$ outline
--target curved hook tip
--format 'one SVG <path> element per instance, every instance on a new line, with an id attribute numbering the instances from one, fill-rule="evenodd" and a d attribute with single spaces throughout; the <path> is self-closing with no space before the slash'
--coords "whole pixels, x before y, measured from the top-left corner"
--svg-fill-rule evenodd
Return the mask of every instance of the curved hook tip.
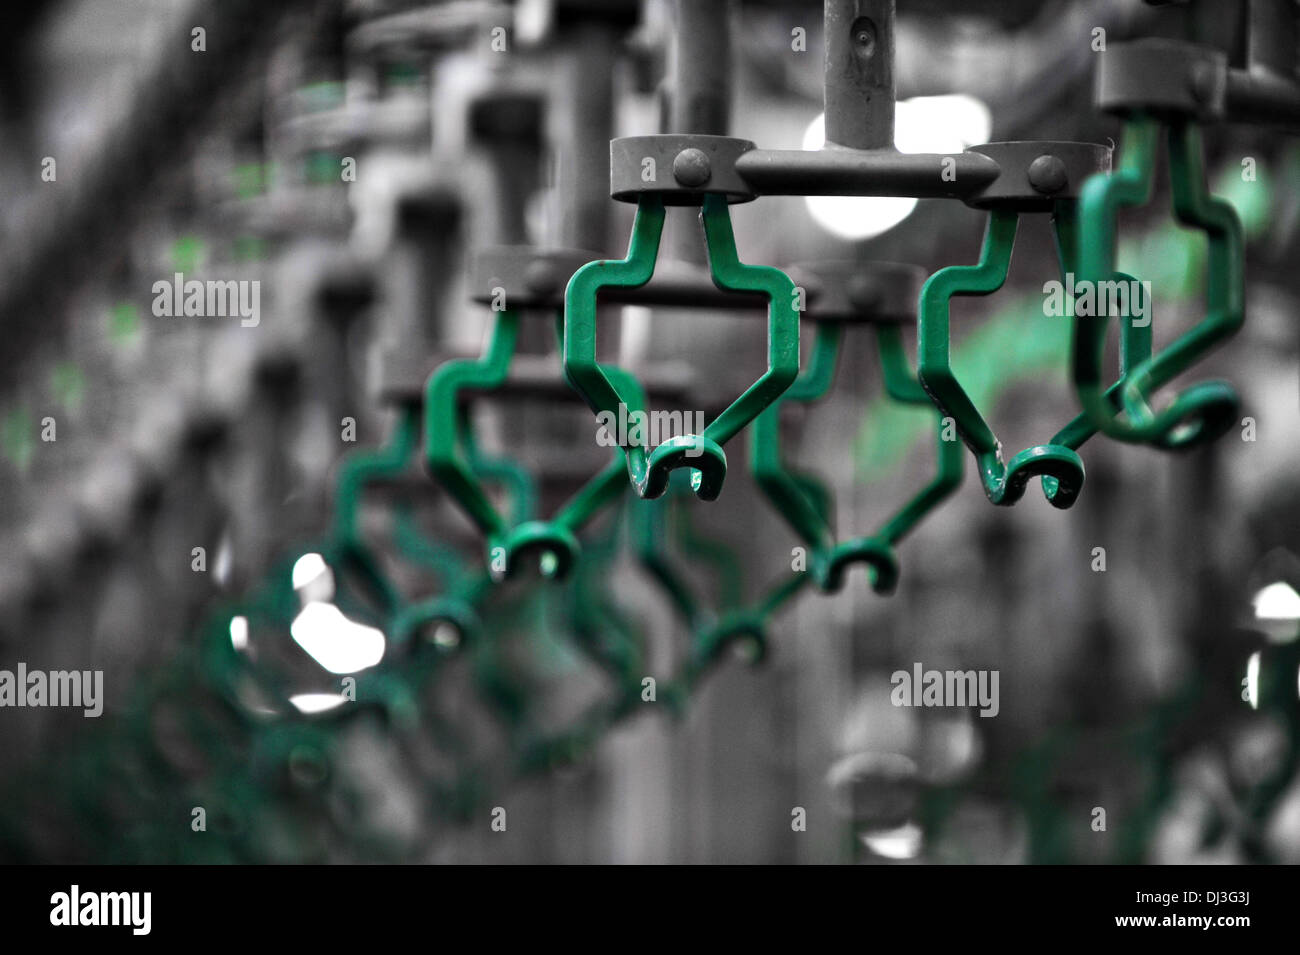
<path id="1" fill-rule="evenodd" d="M 682 468 L 691 468 L 691 486 L 698 499 L 705 501 L 717 500 L 726 477 L 727 463 L 725 452 L 714 440 L 698 434 L 673 437 L 656 447 L 647 457 L 644 475 L 635 485 L 639 496 L 646 499 L 658 498 L 666 492 L 672 471 Z"/>
<path id="2" fill-rule="evenodd" d="M 491 551 L 502 550 L 491 563 L 492 574 L 498 581 L 511 578 L 524 563 L 535 560 L 538 571 L 544 577 L 557 580 L 565 578 L 577 560 L 581 547 L 575 535 L 567 528 L 553 522 L 541 521 L 530 521 L 514 529 L 509 535 L 492 547 Z"/>
<path id="3" fill-rule="evenodd" d="M 1049 444 L 1031 447 L 1020 452 L 1003 468 L 998 461 L 985 466 L 985 492 L 992 503 L 1004 506 L 1013 505 L 1021 498 L 1030 480 L 1035 477 L 1043 478 L 1044 493 L 1050 504 L 1059 509 L 1067 509 L 1075 503 L 1084 485 L 1085 471 L 1082 459 L 1074 450 L 1062 445 Z"/>
<path id="4" fill-rule="evenodd" d="M 842 588 L 848 571 L 854 564 L 865 564 L 868 570 L 872 591 L 882 595 L 892 593 L 897 586 L 900 570 L 896 552 L 890 544 L 876 538 L 858 538 L 840 543 L 816 567 L 816 582 L 823 592 L 836 592 Z"/>

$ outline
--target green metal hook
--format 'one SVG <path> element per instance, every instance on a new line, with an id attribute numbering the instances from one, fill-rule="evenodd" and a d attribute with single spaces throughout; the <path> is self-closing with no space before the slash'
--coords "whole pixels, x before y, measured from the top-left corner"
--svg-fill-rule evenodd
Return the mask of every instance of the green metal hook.
<path id="1" fill-rule="evenodd" d="M 750 437 L 751 469 L 759 486 L 782 515 L 811 548 L 808 571 L 823 593 L 841 589 L 847 569 L 855 563 L 867 564 L 872 589 L 883 595 L 894 591 L 900 570 L 894 546 L 924 517 L 956 489 L 963 477 L 962 453 L 954 441 L 944 441 L 942 419 L 937 422 L 938 470 L 934 478 L 873 534 L 836 543 L 826 491 L 811 477 L 790 472 L 783 464 L 780 441 L 780 409 L 788 401 L 813 402 L 825 396 L 833 381 L 843 334 L 841 323 L 822 321 L 817 326 L 812 359 L 804 373 L 777 403 L 760 417 Z M 900 403 L 930 405 L 930 399 L 912 373 L 904 350 L 900 328 L 894 324 L 875 324 L 886 393 Z"/>
<path id="2" fill-rule="evenodd" d="M 766 646 L 766 619 L 784 601 L 778 601 L 770 611 L 740 609 L 742 586 L 741 564 L 733 549 L 700 533 L 685 511 L 683 497 L 689 489 L 673 476 L 667 496 L 660 501 L 629 500 L 627 522 L 630 543 L 638 561 L 661 588 L 686 628 L 688 640 L 685 662 L 680 673 L 667 681 L 662 695 L 665 702 L 678 714 L 684 711 L 691 686 L 723 646 L 748 636 L 760 650 Z M 670 523 L 678 552 L 697 558 L 713 568 L 718 590 L 718 605 L 726 609 L 720 614 L 704 606 L 687 577 L 671 558 L 666 538 Z"/>
<path id="3" fill-rule="evenodd" d="M 1152 334 L 1151 323 L 1138 324 L 1131 321 L 1123 321 L 1121 325 L 1119 378 L 1106 390 L 1105 398 L 1117 412 L 1121 407 L 1120 398 L 1126 377 L 1135 367 L 1150 357 L 1152 348 Z M 1054 232 L 1059 258 L 1066 273 L 1078 273 L 1078 203 L 1061 202 L 1056 205 L 1054 215 L 1056 220 Z M 1077 450 L 1099 431 L 1086 412 L 1081 412 L 1051 439 L 1051 443 Z M 1113 274 L 1116 280 L 1126 283 L 1137 299 L 1130 298 L 1130 311 L 1142 311 L 1144 293 L 1139 283 L 1130 275 L 1118 272 Z M 1041 479 L 1044 493 L 1050 503 L 1059 491 L 1059 482 L 1053 477 L 1045 474 Z"/>
<path id="4" fill-rule="evenodd" d="M 976 457 L 985 494 L 996 505 L 1011 505 L 1020 499 L 1030 478 L 1041 475 L 1055 481 L 1049 500 L 1057 508 L 1067 508 L 1075 502 L 1084 482 L 1084 465 L 1074 449 L 1055 443 L 1027 448 L 1004 463 L 1001 444 L 956 377 L 950 363 L 950 300 L 956 296 L 985 296 L 999 290 L 1006 281 L 1020 213 L 1013 210 L 995 208 L 990 211 L 980 262 L 974 266 L 951 266 L 934 273 L 922 288 L 919 302 L 919 380 L 942 413 L 952 419 L 960 436 Z"/>
<path id="5" fill-rule="evenodd" d="M 1105 392 L 1105 399 L 1116 412 L 1121 409 L 1121 393 L 1128 373 L 1151 355 L 1152 335 L 1150 325 L 1137 325 L 1126 321 L 1122 325 L 1120 347 L 1120 376 Z M 1065 446 L 1076 450 L 1098 433 L 1098 429 L 1087 412 L 1082 412 L 1050 439 L 1052 444 Z M 1045 474 L 1041 479 L 1045 496 L 1051 502 L 1059 491 L 1059 482 L 1053 477 Z M 1116 272 L 1116 280 L 1135 283 L 1131 288 L 1140 289 L 1133 277 L 1126 274 Z"/>
<path id="6" fill-rule="evenodd" d="M 359 507 L 369 486 L 381 481 L 399 478 L 408 471 L 418 450 L 422 409 L 417 405 L 402 405 L 387 445 L 375 450 L 358 450 L 347 457 L 340 469 L 335 497 L 335 514 L 330 536 L 321 548 L 328 562 L 357 572 L 368 593 L 377 599 L 394 637 L 399 643 L 415 630 L 439 620 L 452 624 L 464 636 L 478 629 L 472 598 L 479 579 L 469 576 L 456 550 L 426 539 L 416 528 L 408 507 L 394 507 L 393 541 L 399 551 L 437 572 L 447 589 L 443 594 L 408 606 L 380 569 L 379 562 L 360 534 Z M 535 484 L 525 469 L 509 459 L 490 459 L 481 455 L 466 428 L 467 459 L 475 480 L 496 481 L 506 486 L 515 523 L 524 523 L 534 512 L 537 496 Z"/>
<path id="7" fill-rule="evenodd" d="M 627 522 L 630 543 L 638 561 L 667 597 L 670 604 L 692 633 L 704 624 L 708 616 L 684 575 L 678 571 L 665 546 L 665 510 L 676 505 L 672 487 L 662 503 L 635 499 L 628 502 Z"/>
<path id="8" fill-rule="evenodd" d="M 477 605 L 487 593 L 492 579 L 484 573 L 463 576 L 441 593 L 406 605 L 393 619 L 391 639 L 395 647 L 412 646 L 416 633 L 438 623 L 450 625 L 456 631 L 457 645 L 466 640 L 481 639 L 483 626 Z"/>
<path id="9" fill-rule="evenodd" d="M 319 552 L 334 571 L 350 571 L 349 584 L 361 584 L 362 600 L 351 586 L 338 586 L 330 600 L 349 617 L 375 623 L 386 635 L 385 661 L 358 679 L 357 695 L 350 713 L 376 706 L 392 720 L 410 718 L 413 695 L 408 684 L 428 676 L 427 662 L 438 660 L 480 631 L 473 604 L 485 584 L 465 571 L 454 552 L 425 539 L 414 527 L 408 513 L 400 512 L 393 533 L 400 549 L 437 570 L 447 586 L 443 595 L 409 604 L 381 570 L 379 560 L 361 534 L 360 506 L 368 489 L 376 483 L 405 476 L 415 458 L 419 442 L 421 407 L 417 404 L 402 404 L 387 443 L 381 448 L 354 451 L 346 457 L 338 472 L 332 524 L 323 542 L 305 550 Z M 285 713 L 293 713 L 287 702 L 289 687 L 283 676 L 255 665 L 233 646 L 229 629 L 231 616 L 244 615 L 250 627 L 258 621 L 285 632 L 302 607 L 286 562 L 273 569 L 255 591 L 204 633 L 200 669 L 219 693 L 237 707 L 241 700 L 240 682 L 252 681 L 268 699 L 276 702 Z M 455 627 L 458 637 L 452 646 L 434 646 L 432 655 L 411 639 L 418 629 L 441 619 Z M 511 477 L 509 471 L 481 458 L 475 450 L 474 467 Z M 525 486 L 515 501 L 531 507 L 533 492 Z"/>
<path id="10" fill-rule="evenodd" d="M 1241 401 L 1232 387 L 1223 381 L 1200 382 L 1182 391 L 1160 412 L 1152 408 L 1153 393 L 1186 370 L 1241 327 L 1244 320 L 1244 242 L 1241 222 L 1231 204 L 1208 193 L 1199 128 L 1184 119 L 1167 124 L 1173 208 L 1177 221 L 1205 232 L 1208 242 L 1206 313 L 1203 320 L 1158 354 L 1146 358 L 1127 371 L 1117 395 L 1105 395 L 1100 382 L 1108 315 L 1076 317 L 1072 372 L 1078 397 L 1091 424 L 1113 438 L 1168 449 L 1184 448 L 1217 438 L 1236 421 Z M 1093 176 L 1083 186 L 1079 219 L 1080 279 L 1093 283 L 1114 278 L 1118 209 L 1147 203 L 1151 196 L 1160 124 L 1150 117 L 1137 116 L 1125 125 L 1121 167 L 1110 176 Z"/>
<path id="11" fill-rule="evenodd" d="M 425 453 L 427 468 L 487 537 L 489 563 L 497 580 L 511 576 L 521 561 L 535 557 L 545 576 L 564 577 L 574 565 L 580 548 L 576 532 L 624 491 L 622 449 L 618 450 L 610 464 L 579 489 L 551 520 L 508 521 L 490 500 L 463 449 L 473 439 L 459 410 L 461 392 L 468 389 L 494 390 L 505 382 L 516 348 L 520 317 L 517 311 L 509 308 L 496 311 L 487 349 L 481 359 L 458 359 L 443 363 L 431 376 L 426 387 L 425 414 Z M 623 390 L 645 403 L 640 386 L 632 375 L 608 368 Z"/>
<path id="12" fill-rule="evenodd" d="M 386 615 L 396 612 L 402 598 L 380 569 L 378 561 L 362 538 L 359 517 L 367 485 L 403 474 L 413 459 L 418 442 L 420 416 L 418 408 L 407 406 L 399 410 L 398 419 L 386 445 L 377 449 L 360 449 L 349 454 L 340 467 L 334 500 L 334 518 L 328 541 L 322 549 L 340 565 L 356 572 L 367 591 L 377 600 Z"/>
<path id="13" fill-rule="evenodd" d="M 800 574 L 790 577 L 768 592 L 753 605 L 734 609 L 721 614 L 715 622 L 695 635 L 681 674 L 668 688 L 667 697 L 680 708 L 703 677 L 719 662 L 727 649 L 742 643 L 747 647 L 751 662 L 758 663 L 765 659 L 768 651 L 768 634 L 771 618 L 805 587 L 809 579 L 808 575 Z"/>
<path id="14" fill-rule="evenodd" d="M 679 570 L 669 554 L 667 536 L 671 529 L 678 552 L 697 558 L 710 567 L 717 582 L 719 606 L 732 607 L 739 605 L 743 582 L 740 561 L 732 548 L 701 533 L 687 514 L 683 497 L 689 489 L 674 477 L 662 504 L 636 498 L 629 500 L 627 516 L 628 537 L 636 558 L 665 593 L 674 609 L 692 634 L 712 624 L 714 615 L 702 606 L 685 574 Z"/>
<path id="15" fill-rule="evenodd" d="M 612 521 L 607 531 L 596 537 L 591 548 L 585 552 L 574 577 L 570 608 L 574 632 L 580 646 L 588 656 L 610 675 L 616 689 L 612 710 L 619 715 L 628 712 L 640 698 L 641 680 L 646 675 L 644 634 L 611 598 L 607 577 L 619 544 L 618 526 Z"/>
<path id="16" fill-rule="evenodd" d="M 722 446 L 748 425 L 792 384 L 798 373 L 798 318 L 793 280 L 776 268 L 740 263 L 725 195 L 707 194 L 702 198 L 701 215 L 713 284 L 723 291 L 763 293 L 768 299 L 768 368 L 762 376 L 705 427 L 703 433 L 677 436 L 652 449 L 632 442 L 626 446 L 628 475 L 639 496 L 654 499 L 666 492 L 670 472 L 681 467 L 690 469 L 693 490 L 701 500 L 716 500 L 726 476 L 726 458 Z M 598 416 L 618 421 L 621 407 L 629 415 L 645 412 L 644 398 L 611 378 L 596 360 L 596 315 L 599 290 L 606 287 L 637 288 L 649 282 L 654 273 L 665 215 L 662 197 L 647 193 L 639 198 L 627 257 L 622 260 L 601 260 L 588 263 L 575 273 L 566 288 L 563 343 L 565 377 Z"/>
<path id="17" fill-rule="evenodd" d="M 481 690 L 492 704 L 508 735 L 516 769 L 526 774 L 578 759 L 599 741 L 603 731 L 632 713 L 640 701 L 641 681 L 644 675 L 644 637 L 629 616 L 611 600 L 606 581 L 617 544 L 617 523 L 612 521 L 592 534 L 568 577 L 555 587 L 529 591 L 521 607 L 495 598 L 501 591 L 491 584 L 488 591 L 495 599 L 482 610 L 492 617 L 493 634 L 475 644 L 475 674 Z M 539 621 L 533 617 L 539 610 L 544 620 L 552 599 L 565 615 L 564 638 L 609 678 L 613 690 L 586 708 L 579 716 L 561 729 L 538 732 L 533 728 L 532 681 L 512 663 L 513 655 L 503 650 L 498 637 L 513 632 L 533 632 Z M 517 616 L 521 611 L 527 615 L 521 627 Z"/>

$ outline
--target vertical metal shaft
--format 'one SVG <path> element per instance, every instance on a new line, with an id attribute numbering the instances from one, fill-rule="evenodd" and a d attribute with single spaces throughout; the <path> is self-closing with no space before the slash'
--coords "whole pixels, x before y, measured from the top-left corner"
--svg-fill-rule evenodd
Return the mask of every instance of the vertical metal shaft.
<path id="1" fill-rule="evenodd" d="M 1269 72 L 1288 79 L 1294 79 L 1296 66 L 1297 22 L 1297 11 L 1294 0 L 1249 0 L 1247 66 L 1253 72 Z"/>
<path id="2" fill-rule="evenodd" d="M 557 245 L 608 252 L 610 215 L 608 142 L 612 136 L 614 107 L 613 78 L 622 30 L 619 24 L 597 20 L 589 23 L 573 23 L 561 34 L 563 47 L 558 57 L 562 74 L 556 94 L 551 97 L 551 140 L 555 149 L 557 188 L 559 196 L 557 234 L 551 237 Z"/>
<path id="3" fill-rule="evenodd" d="M 712 135 L 727 135 L 729 131 L 731 100 L 731 22 L 732 0 L 676 0 L 674 14 L 674 40 L 670 49 L 668 106 L 664 132 Z M 701 264 L 704 260 L 704 244 L 694 210 L 670 209 L 664 250 L 668 257 Z"/>
<path id="4" fill-rule="evenodd" d="M 893 148 L 895 104 L 894 60 L 895 54 L 894 31 L 896 8 L 895 0 L 826 0 L 824 9 L 825 43 L 824 79 L 825 89 L 825 130 L 827 142 L 859 149 Z"/>
<path id="5" fill-rule="evenodd" d="M 676 0 L 675 39 L 672 49 L 671 85 L 667 132 L 719 135 L 728 134 L 731 102 L 731 42 L 730 38 L 731 0 Z"/>
<path id="6" fill-rule="evenodd" d="M 456 196 L 439 188 L 430 188 L 413 191 L 399 198 L 395 212 L 397 222 L 393 244 L 384 256 L 385 275 L 383 281 L 385 308 L 380 312 L 381 323 L 376 330 L 375 341 L 382 348 L 412 350 L 422 355 L 430 354 L 447 333 L 446 323 L 453 320 L 446 307 L 449 288 L 454 287 L 456 272 L 464 266 L 459 247 L 464 240 L 461 203 Z"/>

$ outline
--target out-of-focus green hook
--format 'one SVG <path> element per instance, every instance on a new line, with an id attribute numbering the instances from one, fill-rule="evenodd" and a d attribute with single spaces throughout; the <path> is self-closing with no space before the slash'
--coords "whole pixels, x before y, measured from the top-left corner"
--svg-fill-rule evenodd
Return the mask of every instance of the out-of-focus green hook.
<path id="1" fill-rule="evenodd" d="M 771 620 L 809 581 L 808 575 L 796 574 L 768 592 L 752 605 L 723 612 L 715 622 L 695 634 L 681 673 L 670 689 L 671 697 L 679 703 L 688 697 L 696 685 L 720 661 L 727 648 L 742 647 L 751 662 L 757 663 L 765 659 L 768 648 L 768 632 Z"/>
<path id="2" fill-rule="evenodd" d="M 358 450 L 347 456 L 340 469 L 336 491 L 334 520 L 328 540 L 320 547 L 328 562 L 357 572 L 370 595 L 378 598 L 395 642 L 404 642 L 414 631 L 440 621 L 453 625 L 463 636 L 478 630 L 479 623 L 472 609 L 482 581 L 470 575 L 455 550 L 430 541 L 417 531 L 408 508 L 394 507 L 393 539 L 397 549 L 437 572 L 446 588 L 443 594 L 407 605 L 379 568 L 379 562 L 360 534 L 359 509 L 367 489 L 376 483 L 405 476 L 417 455 L 422 408 L 407 403 L 398 407 L 398 418 L 386 446 L 373 450 Z M 515 523 L 522 524 L 533 513 L 538 493 L 529 473 L 513 461 L 482 457 L 466 429 L 467 459 L 475 480 L 496 481 L 506 486 Z"/>
<path id="3" fill-rule="evenodd" d="M 746 637 L 751 640 L 755 648 L 754 659 L 761 659 L 766 642 L 766 619 L 779 603 L 769 611 L 740 608 L 743 579 L 740 560 L 731 548 L 700 533 L 686 512 L 684 497 L 689 489 L 673 476 L 667 496 L 659 501 L 629 500 L 627 521 L 631 546 L 639 562 L 662 589 L 685 626 L 688 642 L 681 672 L 667 681 L 661 693 L 661 699 L 680 715 L 695 680 L 718 655 L 723 646 Z M 679 569 L 669 552 L 667 532 L 671 526 L 677 551 L 710 566 L 716 580 L 719 607 L 725 608 L 720 614 L 702 604 L 690 579 L 699 575 Z"/>
<path id="4" fill-rule="evenodd" d="M 636 558 L 665 593 L 673 607 L 692 634 L 712 623 L 713 615 L 701 605 L 685 572 L 678 568 L 670 555 L 667 537 L 670 528 L 678 551 L 711 567 L 717 584 L 720 607 L 733 607 L 739 603 L 743 581 L 739 558 L 730 547 L 699 532 L 687 513 L 683 496 L 689 492 L 675 477 L 662 503 L 633 499 L 628 504 L 627 520 L 629 540 Z"/>
<path id="5" fill-rule="evenodd" d="M 417 455 L 421 409 L 418 403 L 402 403 L 387 443 L 382 448 L 356 450 L 346 457 L 338 472 L 332 524 L 323 541 L 303 550 L 319 552 L 333 573 L 350 572 L 347 583 L 360 584 L 361 594 L 337 578 L 329 598 L 345 615 L 377 625 L 386 636 L 384 662 L 360 675 L 352 701 L 362 706 L 319 714 L 328 723 L 343 714 L 378 706 L 389 718 L 409 724 L 416 716 L 414 687 L 429 676 L 443 657 L 477 635 L 480 628 L 474 606 L 486 584 L 467 572 L 454 552 L 422 537 L 407 516 L 394 525 L 394 540 L 400 550 L 437 570 L 445 586 L 439 597 L 409 603 L 381 570 L 380 561 L 361 534 L 360 509 L 367 491 L 377 483 L 406 476 Z M 205 630 L 201 643 L 200 670 L 213 687 L 238 709 L 252 686 L 284 716 L 311 720 L 312 714 L 297 714 L 287 700 L 292 687 L 285 675 L 255 662 L 234 645 L 231 621 L 242 616 L 245 634 L 264 624 L 278 635 L 290 630 L 303 605 L 287 563 L 280 563 L 266 577 L 260 586 Z M 456 639 L 430 645 L 413 639 L 416 632 L 438 621 L 449 623 L 456 629 Z M 474 466 L 519 482 L 519 477 L 473 453 Z M 530 506 L 535 494 L 525 483 L 517 488 L 516 505 Z"/>
<path id="6" fill-rule="evenodd" d="M 611 521 L 605 532 L 594 537 L 591 548 L 585 550 L 574 576 L 570 608 L 574 633 L 580 646 L 614 680 L 615 692 L 610 708 L 614 716 L 621 716 L 633 709 L 640 699 L 641 681 L 646 674 L 643 633 L 612 599 L 609 576 L 616 559 L 620 536 L 618 523 Z"/>
<path id="7" fill-rule="evenodd" d="M 401 476 L 412 462 L 418 442 L 420 414 L 417 407 L 405 406 L 399 409 L 397 421 L 386 445 L 377 449 L 360 449 L 349 454 L 340 466 L 334 500 L 334 514 L 329 541 L 322 547 L 328 564 L 332 556 L 342 566 L 356 571 L 367 590 L 378 599 L 385 615 L 394 613 L 401 604 L 401 597 L 380 569 L 377 559 L 362 538 L 359 515 L 366 488 L 374 482 Z"/>
<path id="8" fill-rule="evenodd" d="M 1053 481 L 1050 502 L 1060 509 L 1073 505 L 1084 483 L 1084 466 L 1075 449 L 1054 443 L 1026 448 L 1004 463 L 1001 443 L 958 380 L 950 364 L 950 300 L 956 296 L 984 296 L 999 290 L 1006 281 L 1020 213 L 1012 209 L 994 208 L 990 210 L 980 263 L 974 266 L 951 266 L 934 273 L 922 288 L 919 303 L 919 380 L 942 413 L 952 419 L 959 434 L 976 458 L 986 495 L 993 504 L 1011 505 L 1020 499 L 1030 478 L 1041 475 Z M 1059 218 L 1053 223 L 1058 230 L 1063 226 Z"/>
<path id="9" fill-rule="evenodd" d="M 807 571 L 824 593 L 841 589 L 846 570 L 854 563 L 866 563 L 874 591 L 887 594 L 895 588 L 899 571 L 895 545 L 959 485 L 963 475 L 962 454 L 955 440 L 944 441 L 942 418 L 936 420 L 938 469 L 935 477 L 872 535 L 836 542 L 829 496 L 823 485 L 810 476 L 793 473 L 786 468 L 781 455 L 780 410 L 788 402 L 812 403 L 824 397 L 833 383 L 846 320 L 869 321 L 875 328 L 886 393 L 900 403 L 931 405 L 930 399 L 911 371 L 896 318 L 873 314 L 873 308 L 857 308 L 850 320 L 845 313 L 832 317 L 819 315 L 814 302 L 807 315 L 817 323 L 812 357 L 806 370 L 778 402 L 761 415 L 751 434 L 750 457 L 751 471 L 763 492 L 811 550 Z M 883 265 L 882 283 L 906 278 L 899 266 Z M 818 283 L 824 286 L 832 277 L 827 275 Z"/>
<path id="10" fill-rule="evenodd" d="M 467 389 L 494 390 L 504 383 L 514 356 L 520 319 L 518 310 L 507 308 L 495 312 L 488 345 L 482 359 L 455 359 L 442 364 L 428 380 L 425 405 L 425 453 L 428 469 L 487 537 L 489 563 L 496 578 L 510 577 L 525 556 L 535 555 L 545 576 L 561 577 L 568 573 L 581 549 L 576 534 L 585 523 L 625 491 L 623 450 L 618 450 L 610 464 L 579 489 L 551 519 L 511 523 L 492 503 L 463 451 L 469 436 L 459 409 L 461 392 Z M 625 391 L 644 404 L 639 382 L 633 376 L 614 369 L 606 369 Z"/>
<path id="11" fill-rule="evenodd" d="M 1217 438 L 1237 420 L 1240 403 L 1234 388 L 1222 381 L 1201 382 L 1184 390 L 1158 412 L 1151 407 L 1154 393 L 1239 329 L 1244 321 L 1244 240 L 1240 220 L 1230 203 L 1207 192 L 1199 128 L 1185 119 L 1169 120 L 1167 133 L 1174 214 L 1179 222 L 1205 232 L 1208 242 L 1206 318 L 1159 353 L 1135 364 L 1126 374 L 1117 395 L 1108 398 L 1101 384 L 1108 314 L 1080 315 L 1075 320 L 1073 372 L 1078 397 L 1091 424 L 1113 438 L 1175 450 Z M 1146 204 L 1151 195 L 1160 124 L 1148 116 L 1135 116 L 1125 126 L 1120 168 L 1110 176 L 1096 175 L 1083 184 L 1079 220 L 1079 278 L 1097 288 L 1099 283 L 1115 279 L 1117 216 L 1121 207 Z M 1099 294 L 1097 312 L 1106 310 Z"/>
<path id="12" fill-rule="evenodd" d="M 798 319 L 793 281 L 778 269 L 739 262 L 725 195 L 704 194 L 701 213 L 712 280 L 721 291 L 760 292 L 768 298 L 768 368 L 762 376 L 705 427 L 702 433 L 675 436 L 653 449 L 630 441 L 626 447 L 629 478 L 640 497 L 657 498 L 667 490 L 669 473 L 678 468 L 690 468 L 693 489 L 701 500 L 716 500 L 726 476 L 726 459 L 723 446 L 787 389 L 798 374 Z M 598 416 L 619 421 L 621 406 L 629 417 L 645 413 L 643 398 L 615 380 L 596 362 L 596 320 L 598 292 L 605 287 L 636 288 L 649 282 L 654 273 L 665 214 L 662 197 L 647 193 L 640 198 L 626 259 L 589 262 L 573 275 L 566 290 L 563 344 L 565 376 Z"/>
<path id="13" fill-rule="evenodd" d="M 611 689 L 561 728 L 538 731 L 533 704 L 533 684 L 511 664 L 511 656 L 492 637 L 475 644 L 475 671 L 482 690 L 496 710 L 510 739 L 517 770 L 526 773 L 552 768 L 579 759 L 599 741 L 604 731 L 633 712 L 640 703 L 644 666 L 644 637 L 634 622 L 611 598 L 608 578 L 618 544 L 618 524 L 612 521 L 594 530 L 566 579 L 551 587 L 529 590 L 521 608 L 498 599 L 483 607 L 484 614 L 494 614 L 493 629 L 502 632 L 521 631 L 535 634 L 538 624 L 549 619 L 548 607 L 561 607 L 564 616 L 563 637 L 608 678 Z M 530 616 L 521 628 L 512 616 L 521 610 Z M 494 598 L 501 593 L 499 588 L 492 591 Z"/>

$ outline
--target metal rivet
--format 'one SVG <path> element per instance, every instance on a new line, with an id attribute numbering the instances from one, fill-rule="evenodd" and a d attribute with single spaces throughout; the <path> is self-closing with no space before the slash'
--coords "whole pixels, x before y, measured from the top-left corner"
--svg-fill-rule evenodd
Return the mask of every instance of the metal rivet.
<path id="1" fill-rule="evenodd" d="M 1043 155 L 1036 158 L 1030 165 L 1028 171 L 1028 180 L 1032 187 L 1040 193 L 1049 195 L 1060 192 L 1068 185 L 1068 175 L 1065 164 L 1058 157 L 1050 155 Z"/>
<path id="2" fill-rule="evenodd" d="M 711 176 L 711 167 L 708 156 L 700 149 L 693 147 L 682 150 L 675 158 L 673 164 L 673 176 L 679 184 L 686 187 L 697 187 L 702 186 L 708 182 Z"/>
<path id="3" fill-rule="evenodd" d="M 854 46 L 861 57 L 869 57 L 874 53 L 877 35 L 877 27 L 869 17 L 860 17 L 853 22 L 851 29 L 851 33 Z"/>

